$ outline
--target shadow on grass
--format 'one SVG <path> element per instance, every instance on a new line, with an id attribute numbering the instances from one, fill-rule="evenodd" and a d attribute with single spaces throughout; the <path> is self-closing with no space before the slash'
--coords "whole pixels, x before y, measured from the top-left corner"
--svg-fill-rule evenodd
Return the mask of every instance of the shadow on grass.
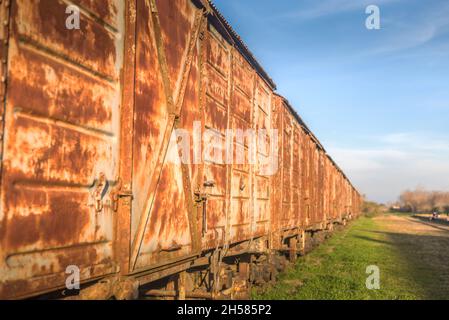
<path id="1" fill-rule="evenodd" d="M 363 240 L 375 242 L 380 244 L 393 245 L 393 243 L 388 241 L 377 239 L 367 236 L 355 235 L 352 237 L 355 238 Z M 373 231 L 370 230 L 369 232 L 375 233 L 384 234 L 383 232 L 379 232 Z"/>
<path id="2" fill-rule="evenodd" d="M 420 227 L 422 223 L 411 219 L 376 219 L 363 217 L 352 223 L 342 231 L 335 232 L 329 240 L 306 256 L 301 258 L 294 266 L 281 275 L 276 285 L 262 290 L 255 295 L 255 299 L 328 299 L 332 300 L 351 299 L 367 299 L 371 300 L 386 299 L 449 299 L 449 230 L 442 231 L 426 227 Z M 365 283 L 367 276 L 365 270 L 368 265 L 377 265 L 381 272 L 381 290 L 367 290 Z"/>
<path id="3" fill-rule="evenodd" d="M 371 230 L 364 230 L 376 234 L 380 234 L 385 236 L 388 241 L 374 238 L 368 236 L 354 235 L 355 238 L 391 246 L 406 263 L 406 268 L 409 278 L 413 280 L 417 286 L 421 288 L 424 294 L 424 299 L 449 300 L 449 231 L 446 229 L 438 228 L 448 232 L 447 235 L 435 236 L 437 235 L 419 235 L 404 233 L 400 233 Z"/>

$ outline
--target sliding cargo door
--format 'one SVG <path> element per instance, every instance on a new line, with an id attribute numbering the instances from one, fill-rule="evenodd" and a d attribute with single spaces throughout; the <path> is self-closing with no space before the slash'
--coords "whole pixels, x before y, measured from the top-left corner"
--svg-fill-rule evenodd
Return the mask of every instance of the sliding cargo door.
<path id="1" fill-rule="evenodd" d="M 312 200 L 312 193 L 313 187 L 312 174 L 312 169 L 311 162 L 312 164 L 311 151 L 312 151 L 310 147 L 311 143 L 311 139 L 309 134 L 303 134 L 303 141 L 303 175 L 302 173 L 303 181 L 303 186 L 302 190 L 303 200 L 303 210 L 305 217 L 304 221 L 306 226 L 310 225 L 312 218 L 312 206 L 311 208 Z"/>
<path id="2" fill-rule="evenodd" d="M 124 4 L 118 0 L 104 1 L 100 7 L 95 1 L 73 1 L 80 9 L 80 28 L 67 28 L 67 2 L 60 0 L 43 0 L 39 1 L 17 0 L 0 2 L 2 17 L 2 44 L 7 62 L 6 91 L 6 102 L 2 103 L 2 124 L 3 128 L 0 225 L 0 298 L 18 298 L 66 287 L 66 271 L 79 272 L 82 281 L 105 275 L 116 271 L 113 261 L 113 234 L 114 204 L 111 195 L 117 184 L 118 168 L 119 116 L 121 96 L 120 73 L 123 64 Z M 10 23 L 9 43 L 4 28 Z"/>
<path id="3" fill-rule="evenodd" d="M 255 171 L 252 159 L 254 158 L 255 146 L 254 134 L 252 120 L 254 117 L 254 90 L 255 76 L 245 60 L 244 60 L 235 49 L 233 55 L 233 73 L 230 112 L 230 126 L 232 134 L 232 143 L 233 157 L 229 166 L 231 171 L 230 176 L 231 183 L 229 192 L 231 197 L 229 217 L 230 223 L 230 242 L 235 243 L 245 240 L 250 239 L 252 231 L 251 225 L 253 213 L 253 175 Z"/>
<path id="4" fill-rule="evenodd" d="M 271 178 L 270 208 L 270 219 L 271 233 L 276 234 L 280 230 L 283 217 L 282 211 L 278 208 L 282 208 L 283 196 L 282 180 L 283 156 L 282 143 L 283 145 L 283 130 L 282 126 L 283 116 L 283 108 L 282 99 L 275 94 L 272 99 L 272 127 L 276 132 L 278 142 L 277 146 L 273 147 L 273 152 L 274 160 L 278 164 L 278 168 Z M 277 242 L 280 239 L 274 235 L 273 240 L 273 246 L 280 246 Z"/>
<path id="5" fill-rule="evenodd" d="M 325 178 L 324 155 L 323 151 L 319 149 L 318 154 L 318 181 L 317 200 L 318 210 L 317 208 L 318 216 L 318 222 L 322 222 L 326 220 L 325 205 L 326 199 Z"/>
<path id="6" fill-rule="evenodd" d="M 311 208 L 311 222 L 314 224 L 319 222 L 319 207 L 318 203 L 319 195 L 318 196 L 319 188 L 319 156 L 317 147 L 315 141 L 311 140 L 310 146 L 311 150 Z"/>
<path id="7" fill-rule="evenodd" d="M 301 194 L 301 175 L 300 171 L 301 167 L 301 158 L 302 154 L 301 145 L 302 142 L 301 137 L 301 129 L 295 122 L 294 126 L 293 143 L 293 154 L 292 177 L 292 215 L 296 226 L 301 225 L 301 221 L 300 217 L 301 213 L 301 201 L 302 203 Z"/>
<path id="8" fill-rule="evenodd" d="M 253 237 L 262 236 L 268 234 L 270 227 L 270 207 L 271 185 L 272 178 L 278 172 L 279 168 L 278 158 L 272 155 L 278 152 L 278 141 L 277 132 L 272 130 L 272 108 L 271 103 L 272 99 L 270 90 L 260 78 L 257 81 L 254 110 L 256 144 L 256 156 L 254 170 L 254 197 Z"/>
<path id="9" fill-rule="evenodd" d="M 283 111 L 283 132 L 282 155 L 282 225 L 282 229 L 286 229 L 293 225 L 292 201 L 292 175 L 293 167 L 292 169 L 293 159 L 293 140 L 294 130 L 293 125 L 292 118 L 285 105 L 284 104 Z"/>
<path id="10" fill-rule="evenodd" d="M 201 127 L 202 145 L 201 172 L 198 178 L 198 190 L 203 200 L 201 204 L 202 208 L 200 213 L 202 244 L 203 249 L 215 248 L 224 244 L 227 238 L 229 201 L 229 182 L 230 168 L 227 152 L 230 143 L 226 138 L 226 134 L 229 127 L 229 115 L 231 64 L 229 45 L 213 26 L 209 25 L 205 40 L 207 44 L 205 48 L 202 61 L 203 65 L 201 81 L 202 93 L 201 108 L 202 116 Z"/>
<path id="11" fill-rule="evenodd" d="M 202 12 L 194 6 L 190 0 L 168 1 L 164 0 L 137 1 L 135 89 L 135 99 L 133 133 L 133 159 L 131 239 L 130 270 L 135 271 L 143 270 L 162 263 L 167 264 L 190 255 L 197 249 L 197 230 L 196 209 L 194 201 L 198 171 L 198 166 L 193 164 L 194 127 L 195 121 L 200 119 L 199 110 L 200 53 L 202 44 L 200 33 L 204 34 L 204 18 Z"/>

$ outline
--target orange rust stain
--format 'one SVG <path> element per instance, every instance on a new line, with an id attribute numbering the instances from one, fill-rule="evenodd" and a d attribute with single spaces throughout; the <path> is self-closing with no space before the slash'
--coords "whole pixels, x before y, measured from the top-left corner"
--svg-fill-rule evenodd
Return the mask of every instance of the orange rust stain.
<path id="1" fill-rule="evenodd" d="M 31 2 L 19 0 L 12 2 L 12 27 L 11 62 L 8 86 L 6 159 L 2 179 L 2 219 L 0 223 L 0 241 L 5 253 L 29 250 L 50 250 L 63 247 L 62 253 L 52 253 L 53 261 L 47 266 L 32 263 L 26 271 L 35 276 L 58 272 L 65 265 L 73 263 L 88 266 L 112 263 L 110 244 L 103 246 L 89 244 L 107 238 L 113 220 L 108 216 L 94 216 L 88 191 L 93 179 L 106 169 L 108 178 L 115 176 L 116 156 L 111 137 L 116 136 L 117 124 L 113 122 L 120 98 L 117 86 L 120 70 L 118 40 L 123 30 L 119 30 L 123 3 L 118 1 L 73 0 L 83 8 L 81 30 L 67 32 L 65 25 L 65 1 L 43 0 Z M 235 165 L 231 170 L 225 165 L 211 163 L 187 166 L 188 174 L 184 176 L 179 163 L 162 164 L 158 187 L 137 264 L 141 267 L 181 257 L 191 251 L 190 227 L 187 204 L 187 178 L 197 188 L 202 188 L 205 181 L 215 181 L 215 186 L 207 190 L 207 222 L 209 231 L 203 239 L 203 249 L 214 247 L 224 239 L 227 212 L 231 213 L 231 241 L 248 240 L 251 236 L 250 222 L 268 220 L 255 226 L 256 235 L 267 235 L 271 222 L 274 230 L 306 223 L 319 222 L 328 214 L 338 217 L 357 208 L 360 200 L 345 178 L 329 160 L 310 135 L 305 135 L 282 98 L 274 98 L 266 82 L 256 75 L 240 52 L 230 46 L 211 25 L 209 33 L 196 45 L 179 122 L 180 127 L 192 132 L 194 121 L 202 119 L 202 124 L 224 134 L 229 122 L 233 129 L 279 129 L 281 148 L 277 151 L 282 169 L 270 178 L 261 177 L 247 164 Z M 154 174 L 159 153 L 163 151 L 162 140 L 169 118 L 166 91 L 173 96 L 178 90 L 196 11 L 190 0 L 156 0 L 168 73 L 169 87 L 165 88 L 157 48 L 149 1 L 138 1 L 136 60 L 136 80 L 133 140 L 133 219 L 138 221 L 149 194 L 150 177 Z M 51 280 L 34 281 L 22 280 L 5 282 L 0 288 L 0 297 L 13 291 L 20 294 L 36 290 L 38 283 L 45 289 L 63 283 L 54 276 Z M 176 144 L 172 142 L 169 154 L 178 159 Z M 258 153 L 267 154 L 269 143 Z M 89 245 L 66 249 L 83 243 Z M 246 162 L 249 151 L 244 148 Z"/>
<path id="2" fill-rule="evenodd" d="M 111 122 L 112 112 L 117 97 L 113 90 L 104 84 L 84 75 L 53 60 L 23 49 L 16 58 L 17 62 L 12 67 L 9 88 L 11 102 L 15 105 L 42 116 L 46 116 L 84 126 L 105 130 L 109 132 L 113 130 Z"/>
<path id="3" fill-rule="evenodd" d="M 104 0 L 100 1 L 96 0 L 72 0 L 74 4 L 79 5 L 79 6 L 88 10 L 96 15 L 96 17 L 108 23 L 117 29 L 118 25 L 118 14 L 119 0 Z"/>
<path id="4" fill-rule="evenodd" d="M 163 36 L 165 50 L 169 71 L 169 75 L 172 89 L 174 89 L 177 82 L 181 75 L 183 59 L 191 35 L 194 19 L 194 9 L 190 0 L 178 0 L 174 1 L 156 0 Z"/>
<path id="5" fill-rule="evenodd" d="M 189 245 L 191 242 L 186 203 L 185 194 L 183 190 L 183 184 L 179 165 L 166 164 L 162 171 L 157 193 L 151 213 L 149 223 L 144 238 L 144 247 L 143 252 L 152 252 L 158 249 L 158 244 L 166 249 L 175 244 L 182 245 Z"/>
<path id="6" fill-rule="evenodd" d="M 208 95 L 220 103 L 223 107 L 227 107 L 228 100 L 227 93 L 227 81 L 214 69 L 208 66 L 207 71 L 207 77 L 204 79 L 207 90 Z"/>
<path id="7" fill-rule="evenodd" d="M 234 91 L 233 97 L 232 98 L 232 102 L 233 112 L 237 115 L 239 116 L 246 121 L 249 122 L 251 118 L 251 112 L 252 108 L 251 101 L 238 91 Z"/>
<path id="8" fill-rule="evenodd" d="M 219 73 L 225 78 L 227 78 L 229 73 L 230 62 L 229 58 L 229 54 L 227 50 L 222 43 L 221 43 L 212 35 L 210 35 L 208 43 L 208 62 L 217 69 Z"/>
<path id="9" fill-rule="evenodd" d="M 151 172 L 155 165 L 155 160 L 161 147 L 162 135 L 167 124 L 167 107 L 163 84 L 157 57 L 155 42 L 150 29 L 151 26 L 150 9 L 143 0 L 138 3 L 137 30 L 138 39 L 137 40 L 136 91 L 135 104 L 134 131 L 133 135 L 134 141 L 134 170 L 135 174 L 133 183 L 136 187 L 135 199 L 137 212 L 142 211 L 147 191 L 148 180 L 148 173 Z"/>
<path id="10" fill-rule="evenodd" d="M 116 46 L 116 35 L 108 31 L 101 25 L 91 20 L 81 16 L 80 30 L 73 30 L 68 32 L 65 24 L 67 19 L 66 10 L 66 4 L 60 1 L 49 0 L 31 1 L 17 0 L 16 8 L 19 22 L 15 23 L 16 32 L 21 35 L 26 43 L 32 43 L 32 46 L 43 47 L 71 60 L 92 70 L 112 79 L 118 79 L 118 71 L 115 66 L 117 57 Z"/>
<path id="11" fill-rule="evenodd" d="M 110 145 L 104 141 L 95 137 L 85 135 L 77 131 L 66 129 L 55 125 L 42 123 L 38 121 L 29 119 L 23 116 L 18 116 L 15 125 L 14 135 L 9 148 L 16 152 L 16 156 L 10 160 L 11 167 L 17 171 L 19 175 L 26 179 L 60 182 L 68 182 L 85 185 L 90 185 L 93 179 L 92 175 L 96 166 L 102 161 L 109 159 L 113 156 Z"/>
<path id="12" fill-rule="evenodd" d="M 15 249 L 36 243 L 42 241 L 48 245 L 66 245 L 72 243 L 76 243 L 85 228 L 92 222 L 89 213 L 81 210 L 80 205 L 86 199 L 76 199 L 73 194 L 68 194 L 60 193 L 54 195 L 47 212 L 43 214 L 34 214 L 32 210 L 28 216 L 14 216 L 8 221 L 7 242 L 9 250 Z"/>

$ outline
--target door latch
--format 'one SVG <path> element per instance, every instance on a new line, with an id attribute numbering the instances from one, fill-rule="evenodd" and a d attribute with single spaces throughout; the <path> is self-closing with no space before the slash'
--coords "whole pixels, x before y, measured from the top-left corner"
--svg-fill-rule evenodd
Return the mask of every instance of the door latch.
<path id="1" fill-rule="evenodd" d="M 200 191 L 201 190 L 198 190 L 194 193 L 195 197 L 195 203 L 196 201 L 198 207 L 201 206 L 202 208 L 202 237 L 203 235 L 203 238 L 208 231 L 207 226 L 207 208 L 208 194 Z M 210 181 L 204 181 L 203 186 L 205 188 L 211 188 L 215 187 L 215 181 L 208 180 Z"/>
<path id="2" fill-rule="evenodd" d="M 199 190 L 195 192 L 195 203 L 196 201 L 198 207 L 201 206 L 202 208 L 202 235 L 204 238 L 204 236 L 207 232 L 207 205 L 208 195 L 205 193 L 201 193 Z"/>
<path id="3" fill-rule="evenodd" d="M 112 204 L 112 208 L 114 212 L 118 211 L 119 200 L 122 198 L 127 198 L 125 201 L 125 205 L 130 205 L 131 202 L 133 198 L 133 194 L 131 190 L 128 189 L 124 190 L 122 188 L 122 181 L 119 179 L 117 184 L 113 191 L 111 192 L 110 196 Z"/>

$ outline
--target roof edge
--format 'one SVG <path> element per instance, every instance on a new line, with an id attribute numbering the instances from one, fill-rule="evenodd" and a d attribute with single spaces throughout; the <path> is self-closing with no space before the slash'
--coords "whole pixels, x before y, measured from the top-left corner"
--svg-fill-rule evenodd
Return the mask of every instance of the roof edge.
<path id="1" fill-rule="evenodd" d="M 248 62 L 256 71 L 271 87 L 273 91 L 277 89 L 276 85 L 272 78 L 268 74 L 241 38 L 221 13 L 217 7 L 212 0 L 206 0 L 210 7 L 210 13 L 208 16 L 210 20 L 222 35 L 227 38 L 229 42 L 235 46 L 235 47 L 243 56 Z"/>

